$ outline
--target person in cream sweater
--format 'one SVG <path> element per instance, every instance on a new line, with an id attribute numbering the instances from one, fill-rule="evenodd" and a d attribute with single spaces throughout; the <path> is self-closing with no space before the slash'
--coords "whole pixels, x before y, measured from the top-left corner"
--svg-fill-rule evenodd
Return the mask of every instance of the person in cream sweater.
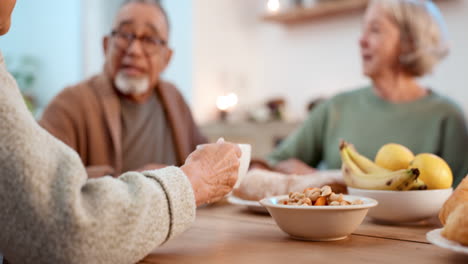
<path id="1" fill-rule="evenodd" d="M 182 167 L 168 167 L 163 169 L 143 172 L 128 172 L 117 178 L 107 176 L 97 179 L 88 179 L 85 168 L 76 152 L 41 128 L 28 111 L 15 81 L 7 71 L 4 61 L 0 54 L 0 251 L 10 263 L 134 263 L 143 258 L 155 248 L 187 229 L 194 220 L 196 206 L 220 199 L 231 190 L 236 181 L 240 154 L 239 148 L 233 144 L 227 143 L 208 144 L 191 154 Z M 10 16 L 16 0 L 2 0 L 0 7 L 0 35 L 6 34 L 10 26 Z"/>

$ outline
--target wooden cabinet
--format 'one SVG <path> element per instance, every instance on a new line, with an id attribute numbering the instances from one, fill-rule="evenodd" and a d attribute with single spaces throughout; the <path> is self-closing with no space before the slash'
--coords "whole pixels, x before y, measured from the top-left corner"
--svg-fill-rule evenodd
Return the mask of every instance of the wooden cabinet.
<path id="1" fill-rule="evenodd" d="M 217 122 L 200 126 L 202 133 L 207 136 L 210 142 L 214 142 L 221 137 L 229 141 L 237 143 L 247 143 L 252 145 L 252 157 L 262 158 L 263 157 L 272 151 L 278 142 L 285 138 L 297 128 L 301 124 L 297 122 L 268 122 L 264 123 L 246 122 L 233 123 L 225 122 Z"/>

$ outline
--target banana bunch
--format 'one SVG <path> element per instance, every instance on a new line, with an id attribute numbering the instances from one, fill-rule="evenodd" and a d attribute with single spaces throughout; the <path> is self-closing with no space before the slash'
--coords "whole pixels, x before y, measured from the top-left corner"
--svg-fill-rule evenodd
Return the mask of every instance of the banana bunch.
<path id="1" fill-rule="evenodd" d="M 419 175 L 419 169 L 405 169 L 393 171 L 380 167 L 366 157 L 357 152 L 355 148 L 350 144 L 344 141 L 340 142 L 340 154 L 342 161 L 342 169 L 345 182 L 348 186 L 361 189 L 384 190 L 405 190 L 422 189 L 427 188 L 423 182 L 418 179 Z"/>

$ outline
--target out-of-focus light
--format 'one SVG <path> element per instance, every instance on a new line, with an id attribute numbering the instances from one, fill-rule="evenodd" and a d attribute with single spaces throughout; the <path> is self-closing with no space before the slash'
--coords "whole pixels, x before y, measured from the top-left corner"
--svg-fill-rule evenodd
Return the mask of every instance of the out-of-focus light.
<path id="1" fill-rule="evenodd" d="M 267 7 L 269 12 L 275 13 L 273 12 L 278 12 L 280 8 L 280 4 L 279 0 L 268 0 Z"/>
<path id="2" fill-rule="evenodd" d="M 233 108 L 237 105 L 238 101 L 238 98 L 236 94 L 234 93 L 229 93 L 228 95 L 222 96 L 218 96 L 216 101 L 216 105 L 219 110 L 222 111 L 227 111 Z"/>

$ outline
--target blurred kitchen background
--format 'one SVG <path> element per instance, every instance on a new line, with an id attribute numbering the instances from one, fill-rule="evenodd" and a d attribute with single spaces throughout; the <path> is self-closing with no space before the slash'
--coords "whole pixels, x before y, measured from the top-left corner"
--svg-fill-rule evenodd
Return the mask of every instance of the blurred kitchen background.
<path id="1" fill-rule="evenodd" d="M 171 23 L 171 45 L 175 52 L 173 60 L 164 77 L 176 84 L 191 106 L 197 122 L 211 139 L 223 136 L 229 139 L 254 144 L 254 155 L 261 156 L 270 151 L 272 147 L 296 127 L 315 103 L 339 92 L 368 85 L 369 81 L 362 75 L 358 43 L 366 0 L 166 0 L 162 3 L 167 9 Z M 0 46 L 11 72 L 15 75 L 32 110 L 37 116 L 53 96 L 67 85 L 74 84 L 100 71 L 103 63 L 102 46 L 102 37 L 110 32 L 112 20 L 122 0 L 64 0 L 32 1 L 18 1 L 10 34 L 0 40 Z M 423 83 L 453 99 L 468 113 L 468 36 L 466 29 L 468 22 L 468 0 L 440 0 L 435 2 L 441 8 L 448 26 L 452 53 Z"/>

